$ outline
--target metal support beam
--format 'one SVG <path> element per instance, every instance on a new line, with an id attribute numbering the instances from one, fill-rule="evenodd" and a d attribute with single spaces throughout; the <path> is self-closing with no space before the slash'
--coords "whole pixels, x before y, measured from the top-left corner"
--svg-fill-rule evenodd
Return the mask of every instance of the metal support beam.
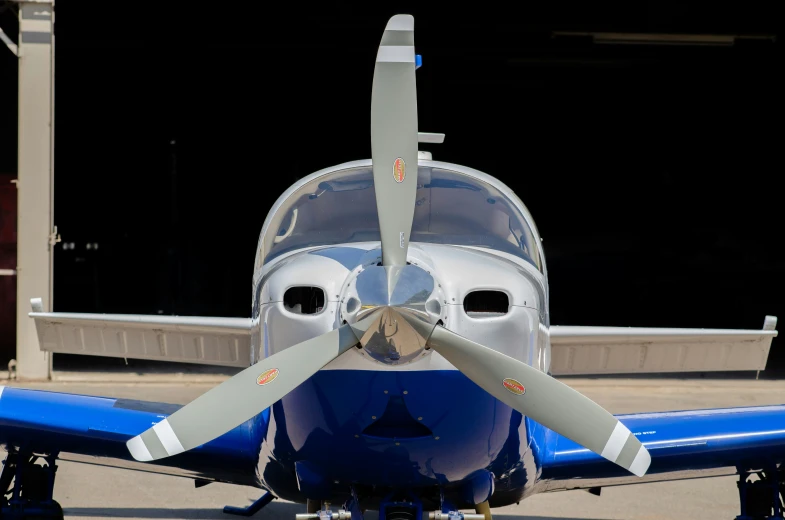
<path id="1" fill-rule="evenodd" d="M 18 122 L 18 195 L 17 304 L 17 375 L 19 379 L 36 380 L 49 378 L 51 365 L 49 354 L 40 351 L 34 323 L 28 316 L 30 299 L 40 297 L 46 310 L 52 310 L 52 245 L 53 213 L 54 48 L 53 24 L 54 20 L 54 1 L 19 1 L 20 29 L 18 44 L 19 81 L 18 88 L 19 105 Z"/>

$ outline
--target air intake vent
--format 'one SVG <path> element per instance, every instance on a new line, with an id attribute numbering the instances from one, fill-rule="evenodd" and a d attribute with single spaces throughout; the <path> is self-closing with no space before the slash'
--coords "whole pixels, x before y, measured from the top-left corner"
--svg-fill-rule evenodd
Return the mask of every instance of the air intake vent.
<path id="1" fill-rule="evenodd" d="M 286 310 L 295 314 L 317 314 L 323 310 L 325 302 L 325 295 L 323 290 L 317 287 L 303 286 L 296 286 L 290 288 L 285 292 L 283 300 L 284 306 Z"/>
<path id="2" fill-rule="evenodd" d="M 509 299 L 506 293 L 501 291 L 485 290 L 480 291 L 474 291 L 467 294 L 464 300 L 464 311 L 471 317 L 479 318 L 500 316 L 508 313 L 509 303 Z"/>

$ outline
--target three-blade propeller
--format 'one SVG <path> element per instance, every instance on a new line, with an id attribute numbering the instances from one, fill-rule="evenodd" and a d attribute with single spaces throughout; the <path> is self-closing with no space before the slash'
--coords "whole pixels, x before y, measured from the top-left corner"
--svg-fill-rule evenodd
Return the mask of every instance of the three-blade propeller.
<path id="1" fill-rule="evenodd" d="M 424 331 L 428 346 L 440 354 L 476 384 L 501 401 L 528 417 L 640 476 L 646 473 L 651 457 L 635 436 L 611 414 L 583 395 L 533 367 L 469 340 L 438 325 Z M 178 454 L 209 442 L 262 412 L 294 389 L 331 361 L 356 345 L 375 317 L 371 315 L 358 323 L 347 325 L 284 350 L 246 369 L 203 395 L 127 443 L 133 458 L 142 461 L 150 461 Z M 417 186 L 417 119 L 413 17 L 399 14 L 390 19 L 384 33 L 376 60 L 372 98 L 372 149 L 373 171 L 381 238 L 383 266 L 405 266 L 413 219 Z M 423 323 L 410 321 L 413 328 L 423 328 Z M 387 269 L 388 273 L 398 273 L 398 269 Z M 396 284 L 396 279 L 388 279 L 388 284 Z"/>

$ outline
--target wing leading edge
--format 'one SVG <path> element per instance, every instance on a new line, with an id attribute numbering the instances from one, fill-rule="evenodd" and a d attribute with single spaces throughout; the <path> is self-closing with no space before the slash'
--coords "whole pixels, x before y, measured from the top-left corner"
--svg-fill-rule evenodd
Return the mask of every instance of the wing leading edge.
<path id="1" fill-rule="evenodd" d="M 616 417 L 640 440 L 650 453 L 652 461 L 647 475 L 642 478 L 634 477 L 597 455 L 554 432 L 547 432 L 546 450 L 543 456 L 543 472 L 539 483 L 540 491 L 554 491 L 713 476 L 733 475 L 745 471 L 765 468 L 785 462 L 785 405 L 765 406 L 621 415 Z"/>
<path id="2" fill-rule="evenodd" d="M 220 437 L 189 452 L 155 462 L 141 463 L 133 460 L 126 447 L 126 441 L 180 409 L 181 405 L 70 394 L 0 386 L 0 450 L 21 450 L 41 454 L 59 454 L 58 459 L 108 466 L 257 487 L 261 485 L 257 472 L 260 446 L 266 433 L 269 419 L 269 409 Z"/>

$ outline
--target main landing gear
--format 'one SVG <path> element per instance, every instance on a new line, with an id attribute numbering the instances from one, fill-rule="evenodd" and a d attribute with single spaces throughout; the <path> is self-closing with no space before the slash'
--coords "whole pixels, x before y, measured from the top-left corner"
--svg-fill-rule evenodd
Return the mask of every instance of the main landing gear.
<path id="1" fill-rule="evenodd" d="M 739 491 L 741 513 L 735 520 L 783 520 L 783 495 L 785 495 L 785 474 L 775 469 L 753 472 L 742 472 L 737 484 Z"/>
<path id="2" fill-rule="evenodd" d="M 9 452 L 0 474 L 0 519 L 5 520 L 63 520 L 63 512 L 61 507 L 53 498 L 55 476 L 57 468 L 55 464 L 56 455 L 42 456 L 9 448 Z"/>
<path id="3" fill-rule="evenodd" d="M 475 506 L 476 513 L 464 513 L 460 511 L 447 501 L 442 492 L 440 510 L 432 511 L 423 511 L 423 505 L 417 496 L 408 493 L 398 496 L 391 494 L 381 501 L 379 509 L 379 520 L 492 520 L 491 512 L 487 500 Z"/>
<path id="4" fill-rule="evenodd" d="M 476 513 L 464 513 L 457 510 L 441 497 L 441 511 L 424 511 L 422 502 L 413 494 L 407 492 L 403 493 L 392 493 L 379 502 L 379 520 L 492 520 L 491 512 L 487 500 L 475 506 Z M 365 510 L 360 508 L 359 501 L 356 493 L 353 489 L 351 498 L 344 503 L 342 507 L 335 509 L 330 507 L 330 503 L 326 501 L 307 499 L 307 513 L 297 514 L 295 520 L 363 520 Z"/>

